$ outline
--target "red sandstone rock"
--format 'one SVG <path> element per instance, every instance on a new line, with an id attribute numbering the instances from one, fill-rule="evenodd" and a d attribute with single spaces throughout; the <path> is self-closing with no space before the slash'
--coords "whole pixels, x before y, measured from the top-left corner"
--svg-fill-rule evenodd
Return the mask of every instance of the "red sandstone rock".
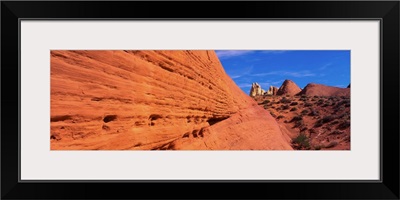
<path id="1" fill-rule="evenodd" d="M 316 96 L 343 96 L 350 97 L 350 88 L 342 88 L 330 86 L 328 86 L 321 84 L 309 83 L 299 94 L 299 95 Z"/>
<path id="2" fill-rule="evenodd" d="M 285 80 L 277 92 L 277 95 L 289 95 L 293 96 L 299 93 L 301 90 L 297 85 L 297 84 L 290 80 Z"/>
<path id="3" fill-rule="evenodd" d="M 275 120 L 251 98 L 240 90 L 231 79 L 227 76 L 214 51 L 88 51 L 52 50 L 51 55 L 51 133 L 50 138 L 52 150 L 85 150 L 166 149 L 183 149 L 187 150 L 208 149 L 220 150 L 235 149 L 292 149 Z"/>

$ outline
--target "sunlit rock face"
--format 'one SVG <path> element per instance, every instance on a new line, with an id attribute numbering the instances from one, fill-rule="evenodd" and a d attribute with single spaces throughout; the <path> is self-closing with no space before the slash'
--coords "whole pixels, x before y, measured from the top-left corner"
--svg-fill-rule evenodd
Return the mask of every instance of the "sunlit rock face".
<path id="1" fill-rule="evenodd" d="M 258 83 L 252 83 L 252 88 L 251 86 L 249 95 L 252 97 L 262 95 L 265 93 L 265 89 L 264 91 Z"/>
<path id="2" fill-rule="evenodd" d="M 276 95 L 278 90 L 278 88 L 273 86 L 270 86 L 268 91 L 263 94 L 266 95 Z"/>
<path id="3" fill-rule="evenodd" d="M 271 115 L 240 89 L 225 72 L 214 51 L 137 51 L 107 50 L 91 51 L 51 50 L 51 113 L 50 142 L 52 150 L 170 150 L 209 150 L 292 149 L 282 133 L 277 123 Z"/>
<path id="4" fill-rule="evenodd" d="M 301 90 L 299 86 L 297 84 L 290 80 L 285 80 L 277 92 L 277 95 L 288 95 L 293 96 L 299 93 Z"/>
<path id="5" fill-rule="evenodd" d="M 315 96 L 341 96 L 350 97 L 350 85 L 346 88 L 342 88 L 324 85 L 323 84 L 309 83 L 311 84 L 307 84 L 305 88 L 299 93 L 300 95 Z"/>

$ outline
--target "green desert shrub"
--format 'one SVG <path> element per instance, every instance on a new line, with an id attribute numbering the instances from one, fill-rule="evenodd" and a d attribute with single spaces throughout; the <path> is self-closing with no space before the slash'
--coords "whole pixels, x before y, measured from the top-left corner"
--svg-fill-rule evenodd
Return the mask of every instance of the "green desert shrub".
<path id="1" fill-rule="evenodd" d="M 291 120 L 290 122 L 293 122 L 303 120 L 302 116 L 298 115 L 300 116 L 294 116 Z"/>
<path id="2" fill-rule="evenodd" d="M 336 119 L 338 117 L 335 115 L 329 115 L 327 116 L 326 116 L 321 119 L 323 122 L 324 123 L 330 122 Z"/>
<path id="3" fill-rule="evenodd" d="M 291 103 L 291 100 L 285 97 L 283 97 L 280 101 L 281 103 L 285 103 L 286 104 Z"/>
<path id="4" fill-rule="evenodd" d="M 321 145 L 317 145 L 313 147 L 315 148 L 313 149 L 317 150 L 321 150 L 322 146 Z"/>
<path id="5" fill-rule="evenodd" d="M 300 121 L 295 121 L 295 126 L 294 124 L 293 128 L 298 128 L 302 129 L 303 126 L 304 128 L 304 121 L 302 120 L 298 120 Z"/>
<path id="6" fill-rule="evenodd" d="M 308 130 L 309 129 L 305 126 L 302 126 L 300 129 L 301 132 Z"/>
<path id="7" fill-rule="evenodd" d="M 347 120 L 345 121 L 340 124 L 339 124 L 337 128 L 339 129 L 343 129 L 342 130 L 347 128 L 350 127 L 350 120 Z"/>
<path id="8" fill-rule="evenodd" d="M 310 149 L 310 144 L 309 139 L 304 133 L 300 133 L 297 137 L 292 140 L 292 144 L 295 149 L 301 150 L 306 149 Z"/>
<path id="9" fill-rule="evenodd" d="M 312 116 L 319 116 L 319 112 L 317 110 L 311 109 L 309 114 L 307 115 Z"/>
<path id="10" fill-rule="evenodd" d="M 262 104 L 266 104 L 270 103 L 270 100 L 266 99 L 268 100 L 264 100 L 262 103 Z"/>
<path id="11" fill-rule="evenodd" d="M 300 114 L 305 115 L 309 113 L 309 111 L 308 110 L 304 110 L 300 112 L 302 113 Z"/>
<path id="12" fill-rule="evenodd" d="M 326 107 L 331 105 L 328 103 L 324 103 L 326 104 L 322 105 L 322 107 Z"/>
<path id="13" fill-rule="evenodd" d="M 281 108 L 282 110 L 286 110 L 290 108 L 289 105 L 282 105 Z"/>
<path id="14" fill-rule="evenodd" d="M 320 119 L 315 123 L 315 127 L 319 127 L 326 123 L 330 122 L 336 119 L 338 117 L 334 115 L 328 115 L 330 116 L 326 116 L 321 119 Z"/>
<path id="15" fill-rule="evenodd" d="M 313 104 L 312 103 L 308 103 L 308 102 L 304 104 L 304 107 L 311 107 Z"/>

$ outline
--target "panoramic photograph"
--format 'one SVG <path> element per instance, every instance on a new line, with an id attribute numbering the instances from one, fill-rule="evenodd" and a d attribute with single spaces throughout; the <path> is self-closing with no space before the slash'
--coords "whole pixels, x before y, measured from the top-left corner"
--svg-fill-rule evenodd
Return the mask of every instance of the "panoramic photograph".
<path id="1" fill-rule="evenodd" d="M 351 149 L 350 140 L 350 50 L 345 50 L 50 50 L 50 150 L 293 150 L 329 151 Z"/>

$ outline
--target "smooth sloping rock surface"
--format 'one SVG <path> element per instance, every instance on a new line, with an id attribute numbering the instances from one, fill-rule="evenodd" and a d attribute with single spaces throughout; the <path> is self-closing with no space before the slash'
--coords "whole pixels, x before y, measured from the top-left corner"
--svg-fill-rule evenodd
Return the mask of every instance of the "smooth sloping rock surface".
<path id="1" fill-rule="evenodd" d="M 350 88 L 342 88 L 330 86 L 328 86 L 321 84 L 310 83 L 299 93 L 300 95 L 315 96 L 343 96 L 350 97 Z"/>
<path id="2" fill-rule="evenodd" d="M 206 149 L 224 150 L 229 149 L 292 149 L 280 130 L 276 121 L 251 98 L 240 90 L 224 71 L 214 51 L 88 51 L 52 50 L 51 55 L 51 149 L 93 150 L 102 149 L 112 150 L 135 149 L 183 149 L 187 150 Z"/>
<path id="3" fill-rule="evenodd" d="M 297 86 L 297 84 L 290 80 L 285 80 L 277 92 L 277 95 L 290 95 L 292 96 L 298 94 L 301 90 L 299 86 Z"/>

